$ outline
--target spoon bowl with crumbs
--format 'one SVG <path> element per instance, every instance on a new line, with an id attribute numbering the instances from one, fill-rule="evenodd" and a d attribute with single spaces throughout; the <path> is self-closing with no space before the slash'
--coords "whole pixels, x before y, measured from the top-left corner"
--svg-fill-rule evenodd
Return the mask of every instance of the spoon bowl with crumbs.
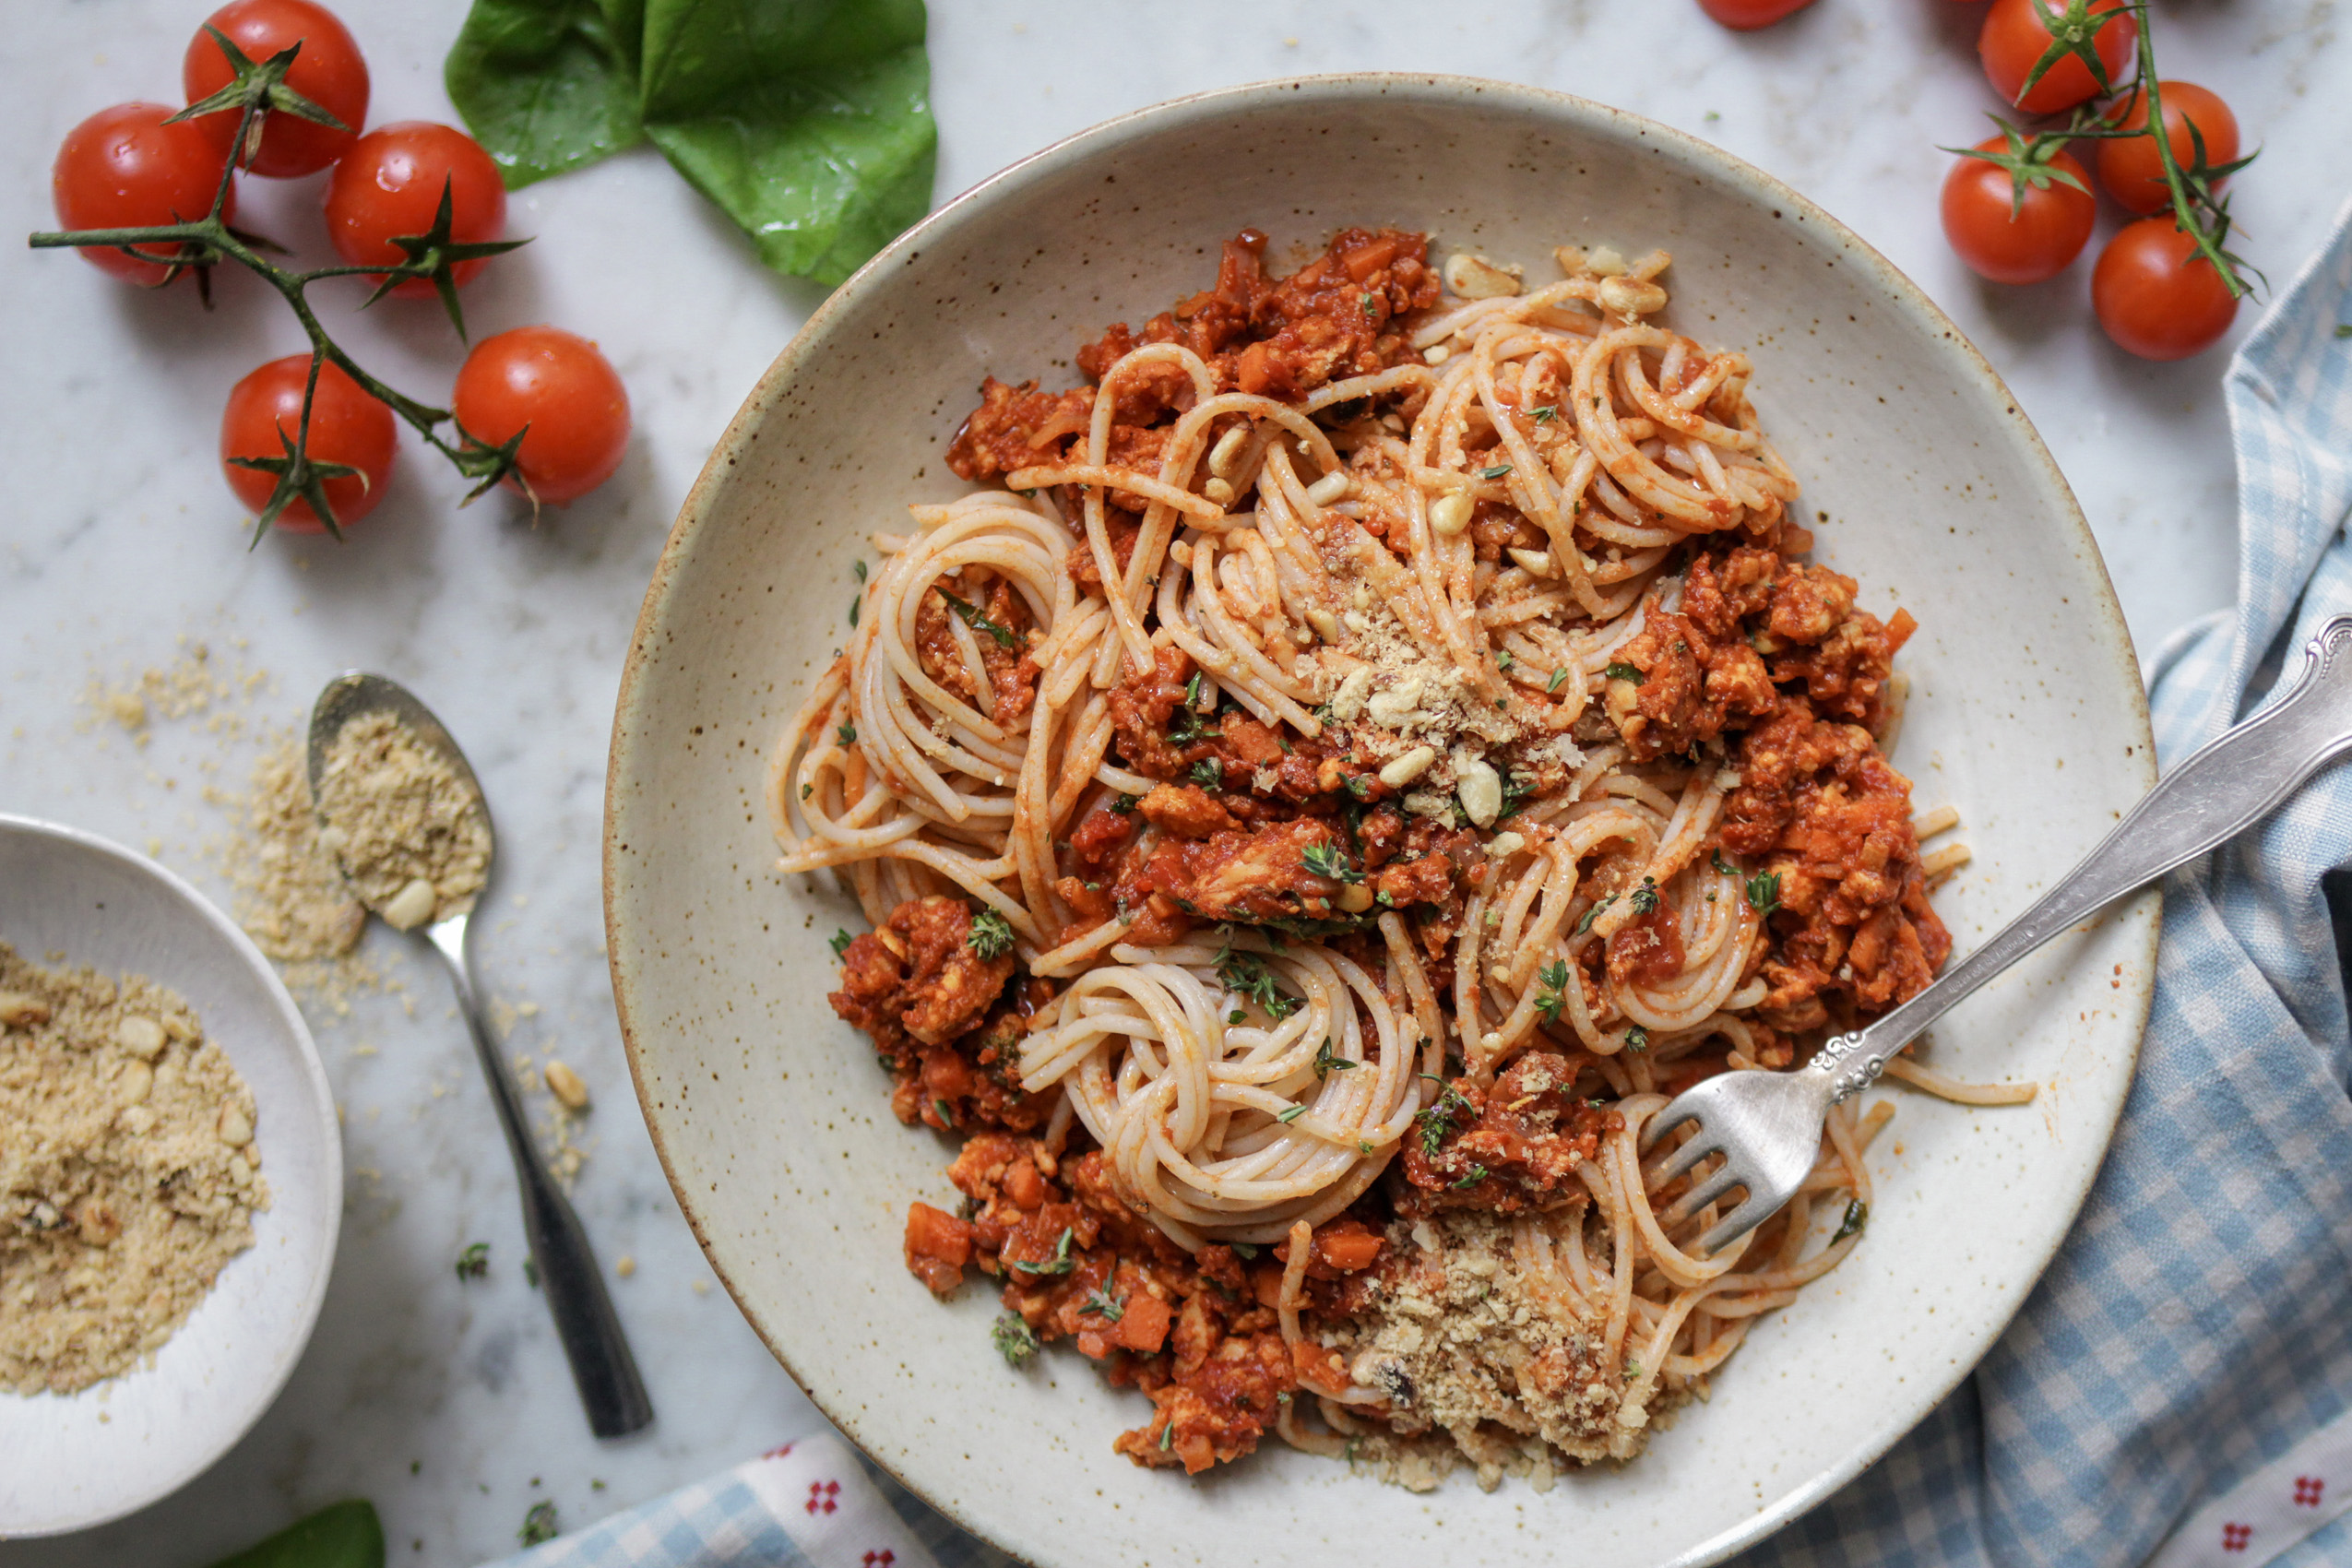
<path id="1" fill-rule="evenodd" d="M 649 1424 L 653 1411 L 584 1228 L 545 1163 L 529 1126 L 520 1095 L 481 1015 L 468 943 L 469 917 L 488 883 L 495 840 L 485 797 L 466 756 L 434 714 L 406 688 L 381 675 L 352 671 L 328 682 L 314 707 L 307 740 L 307 772 L 325 844 L 360 902 L 398 931 L 421 931 L 444 960 L 479 1056 L 517 1175 L 529 1246 L 592 1430 L 599 1438 L 624 1435 Z"/>

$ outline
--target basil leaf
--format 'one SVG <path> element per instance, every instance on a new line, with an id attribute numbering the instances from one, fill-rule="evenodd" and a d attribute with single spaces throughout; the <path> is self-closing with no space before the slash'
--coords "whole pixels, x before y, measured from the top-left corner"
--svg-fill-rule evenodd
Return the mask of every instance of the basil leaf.
<path id="1" fill-rule="evenodd" d="M 637 113 L 636 44 L 643 27 L 642 0 L 475 0 L 444 65 L 445 89 L 465 121 L 513 189 L 593 162 L 643 139 Z"/>
<path id="2" fill-rule="evenodd" d="M 929 209 L 937 134 L 928 102 L 929 75 L 922 0 L 646 0 L 639 107 L 648 135 L 685 178 L 746 231 L 767 267 L 836 284 Z"/>
<path id="3" fill-rule="evenodd" d="M 386 1558 L 384 1538 L 377 1515 L 369 1502 L 359 1500 L 337 1503 L 310 1515 L 256 1545 L 215 1564 L 213 1568 L 384 1568 Z"/>

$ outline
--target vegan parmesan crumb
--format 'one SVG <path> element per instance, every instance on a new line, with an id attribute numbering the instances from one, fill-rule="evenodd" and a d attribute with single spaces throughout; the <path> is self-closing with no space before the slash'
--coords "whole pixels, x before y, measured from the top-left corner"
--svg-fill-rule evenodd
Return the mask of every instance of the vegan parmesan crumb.
<path id="1" fill-rule="evenodd" d="M 362 901 L 402 930 L 470 911 L 486 881 L 492 837 L 478 796 L 447 759 L 395 716 L 377 711 L 354 718 L 339 731 L 328 750 L 321 784 L 322 841 L 338 859 L 347 878 Z"/>
<path id="2" fill-rule="evenodd" d="M 9 1134 L 0 1141 L 0 1388 L 20 1395 L 70 1394 L 128 1370 L 163 1346 L 210 1289 L 223 1265 L 253 1244 L 251 1215 L 267 1207 L 252 1093 L 179 995 L 138 975 L 113 981 L 90 969 L 42 970 L 0 943 L 0 1123 Z"/>
<path id="3" fill-rule="evenodd" d="M 334 959 L 351 952 L 364 932 L 366 910 L 352 895 L 321 839 L 300 743 L 290 736 L 270 748 L 255 765 L 244 813 L 242 853 L 232 859 L 229 871 L 239 885 L 239 921 L 268 957 L 284 962 Z"/>

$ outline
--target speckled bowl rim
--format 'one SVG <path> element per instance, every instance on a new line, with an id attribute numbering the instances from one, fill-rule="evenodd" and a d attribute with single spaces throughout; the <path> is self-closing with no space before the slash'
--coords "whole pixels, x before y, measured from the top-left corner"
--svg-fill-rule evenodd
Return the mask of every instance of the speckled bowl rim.
<path id="1" fill-rule="evenodd" d="M 247 933 L 191 884 L 155 861 L 95 834 L 65 824 L 0 811 L 0 830 L 52 838 L 97 858 L 112 861 L 163 888 L 185 911 L 186 919 L 210 927 L 263 982 L 265 992 L 297 1047 L 296 1057 L 311 1110 L 325 1130 L 327 1148 L 341 1149 L 340 1124 L 333 1092 L 307 1023 L 276 970 Z M 34 1530 L 9 1530 L 0 1540 L 48 1538 L 94 1528 L 135 1514 L 186 1487 L 245 1438 L 273 1406 L 301 1361 L 316 1327 L 329 1287 L 340 1238 L 342 1169 L 339 1158 L 327 1163 L 334 1188 L 320 1206 L 327 1222 L 318 1241 L 318 1258 L 297 1312 L 296 1328 L 279 1343 L 265 1381 L 254 1388 L 247 1411 L 212 1445 L 184 1454 L 155 1481 L 82 1517 Z M 110 1384 L 102 1381 L 71 1397 L 96 1396 Z"/>
<path id="2" fill-rule="evenodd" d="M 616 932 L 620 781 L 637 768 L 629 738 L 642 696 L 639 683 L 667 609 L 671 583 L 693 544 L 709 499 L 795 377 L 853 305 L 891 288 L 913 255 L 988 208 L 1018 199 L 1039 181 L 1125 145 L 1181 131 L 1196 122 L 1292 98 L 1344 101 L 1396 95 L 1439 102 L 1472 98 L 1501 101 L 1532 116 L 1656 140 L 1752 200 L 1799 213 L 1864 267 L 1890 303 L 1942 349 L 1954 381 L 1973 381 L 2002 407 L 2083 558 L 2095 565 L 2101 592 L 2085 608 L 2124 688 L 2133 693 L 2138 745 L 2132 765 L 2144 789 L 2155 784 L 2154 751 L 2138 659 L 2102 557 L 2073 492 L 2037 432 L 1989 362 L 1920 288 L 1851 230 L 1792 187 L 1721 148 L 1657 121 L 1570 94 L 1485 78 L 1431 73 L 1361 72 L 1281 78 L 1182 96 L 1113 118 L 1062 139 L 975 184 L 897 239 L 825 300 L 750 391 L 689 491 L 651 577 L 620 681 L 608 774 L 604 837 L 604 891 L 610 967 L 622 1038 L 651 1140 L 689 1227 L 714 1271 L 780 1365 L 832 1424 L 858 1442 L 853 1415 L 829 1406 L 748 1306 L 707 1233 L 693 1194 L 678 1177 L 647 1086 L 634 1015 L 635 984 Z M 1683 1551 L 1660 1568 L 1703 1568 L 1773 1534 L 1832 1495 L 1892 1448 L 1974 1371 L 1973 1359 L 1925 1372 L 1901 1416 L 1750 1519 Z M 2121 1004 L 2130 1027 L 2130 1072 L 2134 1074 L 2150 1006 L 2162 904 L 2158 897 L 2139 906 L 2141 952 Z M 2119 1093 L 2099 1138 L 2100 1158 L 2082 1162 L 2080 1181 L 2063 1197 L 2070 1226 L 2032 1265 L 2036 1279 L 2047 1269 L 2095 1182 L 2127 1095 Z M 909 1476 L 885 1467 L 903 1486 L 966 1531 L 987 1539 L 979 1527 Z M 1984 1341 L 1987 1350 L 2006 1328 L 2006 1318 Z"/>

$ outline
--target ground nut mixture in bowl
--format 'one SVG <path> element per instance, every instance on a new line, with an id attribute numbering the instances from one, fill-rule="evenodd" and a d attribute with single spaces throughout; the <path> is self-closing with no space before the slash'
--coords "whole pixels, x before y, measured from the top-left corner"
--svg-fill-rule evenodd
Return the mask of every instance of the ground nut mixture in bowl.
<path id="1" fill-rule="evenodd" d="M 180 995 L 138 975 L 112 980 L 90 968 L 43 970 L 0 943 L 0 1123 L 9 1133 L 0 1143 L 0 1391 L 67 1395 L 128 1370 L 166 1343 L 211 1289 L 223 1265 L 253 1245 L 252 1214 L 268 1207 L 251 1091 Z"/>
<path id="2" fill-rule="evenodd" d="M 493 837 L 478 792 L 445 755 L 391 713 L 374 712 L 355 717 L 336 734 L 320 778 L 321 841 L 334 853 L 361 900 L 403 930 L 469 912 L 486 881 Z"/>

